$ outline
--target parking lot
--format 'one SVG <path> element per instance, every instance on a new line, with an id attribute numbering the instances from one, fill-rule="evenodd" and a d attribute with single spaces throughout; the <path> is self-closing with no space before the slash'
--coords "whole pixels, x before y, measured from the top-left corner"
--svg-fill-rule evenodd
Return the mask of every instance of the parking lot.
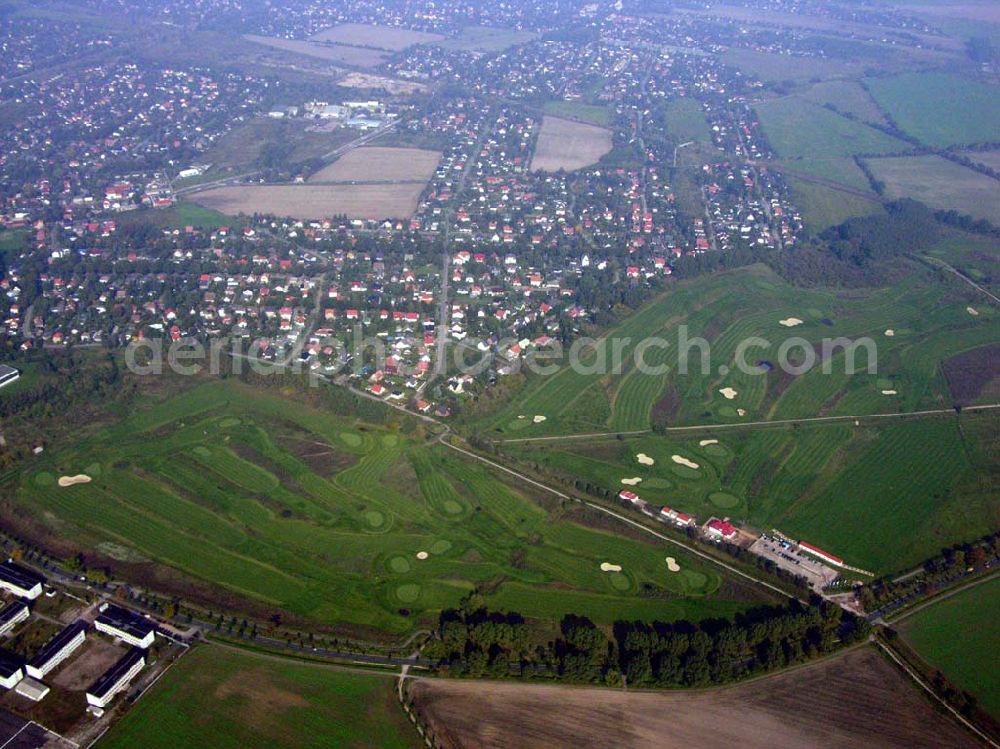
<path id="1" fill-rule="evenodd" d="M 818 592 L 833 582 L 838 576 L 838 572 L 807 555 L 799 552 L 790 543 L 765 535 L 757 539 L 750 548 L 751 552 L 772 561 L 781 568 L 793 574 L 805 577 L 811 587 Z"/>

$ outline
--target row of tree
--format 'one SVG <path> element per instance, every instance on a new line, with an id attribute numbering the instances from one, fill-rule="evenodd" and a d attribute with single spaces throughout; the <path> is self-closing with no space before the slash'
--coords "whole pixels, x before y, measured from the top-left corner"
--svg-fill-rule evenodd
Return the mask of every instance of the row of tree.
<path id="1" fill-rule="evenodd" d="M 447 610 L 440 615 L 439 638 L 428 645 L 423 654 L 438 659 L 440 671 L 454 675 L 527 678 L 539 677 L 578 682 L 667 687 L 721 684 L 808 660 L 869 636 L 869 623 L 828 602 L 807 605 L 794 601 L 788 605 L 757 608 L 730 619 L 665 622 L 618 621 L 610 635 L 587 618 L 569 614 L 562 619 L 558 637 L 546 643 L 534 642 L 531 629 L 520 614 L 491 612 L 485 609 Z"/>

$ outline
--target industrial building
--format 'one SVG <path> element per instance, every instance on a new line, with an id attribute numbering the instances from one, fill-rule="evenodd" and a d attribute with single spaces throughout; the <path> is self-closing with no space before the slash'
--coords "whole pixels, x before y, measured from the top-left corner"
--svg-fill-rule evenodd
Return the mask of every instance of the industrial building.
<path id="1" fill-rule="evenodd" d="M 21 681 L 24 676 L 22 659 L 15 654 L 0 648 L 0 686 L 9 689 L 13 688 Z"/>
<path id="2" fill-rule="evenodd" d="M 145 665 L 145 655 L 143 649 L 133 648 L 101 676 L 88 690 L 86 694 L 86 700 L 89 705 L 103 710 L 114 698 L 117 694 L 126 689 L 134 676 L 140 672 Z"/>
<path id="3" fill-rule="evenodd" d="M 30 611 L 27 605 L 21 601 L 14 601 L 5 606 L 0 612 L 0 636 L 4 636 L 11 632 L 19 623 L 28 619 L 30 615 Z"/>
<path id="4" fill-rule="evenodd" d="M 85 639 L 87 624 L 82 621 L 77 621 L 65 628 L 41 647 L 28 663 L 26 667 L 27 676 L 37 679 L 41 679 L 65 660 L 78 648 L 82 645 Z"/>
<path id="5" fill-rule="evenodd" d="M 130 645 L 143 649 L 150 647 L 155 639 L 156 626 L 141 616 L 114 604 L 105 603 L 100 606 L 100 613 L 95 622 L 95 627 L 98 631 L 120 639 Z"/>
<path id="6" fill-rule="evenodd" d="M 0 566 L 0 588 L 8 591 L 22 598 L 33 600 L 37 598 L 42 594 L 45 578 L 19 565 L 9 559 Z"/>

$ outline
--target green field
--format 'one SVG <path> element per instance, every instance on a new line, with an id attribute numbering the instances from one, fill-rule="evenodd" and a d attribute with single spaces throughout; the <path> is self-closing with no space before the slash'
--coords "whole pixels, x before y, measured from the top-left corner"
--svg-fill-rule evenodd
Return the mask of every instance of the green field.
<path id="1" fill-rule="evenodd" d="M 711 143 L 711 133 L 700 104 L 695 100 L 688 98 L 670 100 L 666 108 L 666 130 L 680 142 L 694 141 L 704 143 Z"/>
<path id="2" fill-rule="evenodd" d="M 97 745 L 101 749 L 111 749 L 140 746 L 146 749 L 192 749 L 211 746 L 215 749 L 268 749 L 279 746 L 285 749 L 364 746 L 379 749 L 416 749 L 424 744 L 395 697 L 393 679 L 373 674 L 349 673 L 322 666 L 277 661 L 248 653 L 234 653 L 212 645 L 202 645 L 183 657 Z"/>
<path id="3" fill-rule="evenodd" d="M 446 49 L 481 52 L 499 52 L 514 46 L 525 44 L 538 36 L 532 32 L 501 28 L 478 26 L 463 27 L 458 35 L 434 44 Z"/>
<path id="4" fill-rule="evenodd" d="M 878 202 L 828 186 L 790 177 L 785 177 L 791 190 L 794 204 L 801 212 L 806 227 L 815 232 L 820 232 L 829 227 L 837 225 L 850 218 L 880 213 L 884 210 Z"/>
<path id="5" fill-rule="evenodd" d="M 822 79 L 839 78 L 855 76 L 863 71 L 863 64 L 809 57 L 785 55 L 732 47 L 721 56 L 723 61 L 757 77 L 766 82 L 779 82 L 788 81 L 800 83 L 817 78 Z"/>
<path id="6" fill-rule="evenodd" d="M 975 695 L 981 706 L 995 718 L 1000 719 L 1000 671 L 996 667 L 995 655 L 1000 647 L 1000 577 L 994 575 L 992 580 L 930 605 L 911 616 L 900 626 L 902 636 L 917 653 L 958 687 Z"/>
<path id="7" fill-rule="evenodd" d="M 928 145 L 940 147 L 995 141 L 1000 130 L 1000 87 L 988 86 L 975 81 L 948 74 L 928 73 L 912 73 L 891 77 L 867 79 L 866 83 L 876 101 L 898 124 L 902 130 Z"/>
<path id="8" fill-rule="evenodd" d="M 604 127 L 610 126 L 612 113 L 608 106 L 589 104 L 578 101 L 553 100 L 545 103 L 544 108 L 545 113 L 561 117 L 580 121 Z"/>
<path id="9" fill-rule="evenodd" d="M 381 632 L 406 632 L 444 608 L 455 606 L 475 585 L 486 584 L 498 595 L 513 583 L 540 594 L 558 587 L 568 612 L 594 608 L 592 601 L 614 600 L 614 606 L 602 607 L 602 622 L 651 612 L 650 594 L 655 592 L 663 604 L 661 618 L 670 618 L 678 601 L 697 600 L 702 613 L 730 613 L 733 603 L 715 594 L 723 583 L 718 573 L 680 555 L 680 563 L 704 576 L 697 587 L 666 570 L 661 548 L 588 526 L 580 508 L 546 509 L 497 479 L 479 464 L 466 462 L 442 446 L 429 446 L 395 431 L 336 417 L 286 398 L 254 391 L 234 381 L 206 383 L 137 413 L 117 425 L 79 439 L 76 445 L 35 465 L 24 475 L 15 497 L 17 505 L 39 516 L 54 532 L 89 549 L 109 541 L 133 555 L 167 564 L 195 579 L 218 584 L 258 604 L 277 607 L 322 623 L 351 625 Z M 58 476 L 93 473 L 93 482 L 64 488 L 57 485 Z M 625 567 L 617 581 L 598 568 L 605 560 Z"/>
<path id="10" fill-rule="evenodd" d="M 28 235 L 27 230 L 20 229 L 14 230 L 8 229 L 0 230 L 0 256 L 22 251 L 25 246 L 25 241 Z"/>
<path id="11" fill-rule="evenodd" d="M 848 157 L 858 154 L 880 154 L 904 152 L 910 148 L 908 144 L 861 123 L 850 120 L 823 107 L 794 97 L 786 97 L 756 104 L 756 108 L 766 137 L 779 156 L 784 159 L 824 160 Z"/>
<path id="12" fill-rule="evenodd" d="M 920 201 L 934 208 L 953 209 L 961 213 L 1000 224 L 1000 182 L 936 155 L 868 159 L 867 163 L 877 179 L 886 184 L 885 195 L 890 198 L 909 197 Z"/>
<path id="13" fill-rule="evenodd" d="M 885 117 L 866 89 L 859 82 L 847 80 L 831 80 L 817 83 L 801 94 L 802 98 L 822 106 L 829 104 L 841 112 L 853 115 L 861 121 L 885 124 Z"/>

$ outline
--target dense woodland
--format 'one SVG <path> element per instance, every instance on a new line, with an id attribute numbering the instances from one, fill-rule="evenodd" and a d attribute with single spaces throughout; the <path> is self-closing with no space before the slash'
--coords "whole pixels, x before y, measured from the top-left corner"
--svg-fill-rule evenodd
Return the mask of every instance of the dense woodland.
<path id="1" fill-rule="evenodd" d="M 440 670 L 453 676 L 507 678 L 551 678 L 571 682 L 639 686 L 673 687 L 723 684 L 807 660 L 863 639 L 869 635 L 869 623 L 848 614 L 834 604 L 805 605 L 796 601 L 785 607 L 762 607 L 736 616 L 735 620 L 714 619 L 697 622 L 616 622 L 611 636 L 584 617 L 568 615 L 562 619 L 559 637 L 544 644 L 532 642 L 532 630 L 520 614 L 491 612 L 485 609 L 444 611 L 440 617 L 439 637 L 424 650 L 425 655 L 440 659 Z"/>

